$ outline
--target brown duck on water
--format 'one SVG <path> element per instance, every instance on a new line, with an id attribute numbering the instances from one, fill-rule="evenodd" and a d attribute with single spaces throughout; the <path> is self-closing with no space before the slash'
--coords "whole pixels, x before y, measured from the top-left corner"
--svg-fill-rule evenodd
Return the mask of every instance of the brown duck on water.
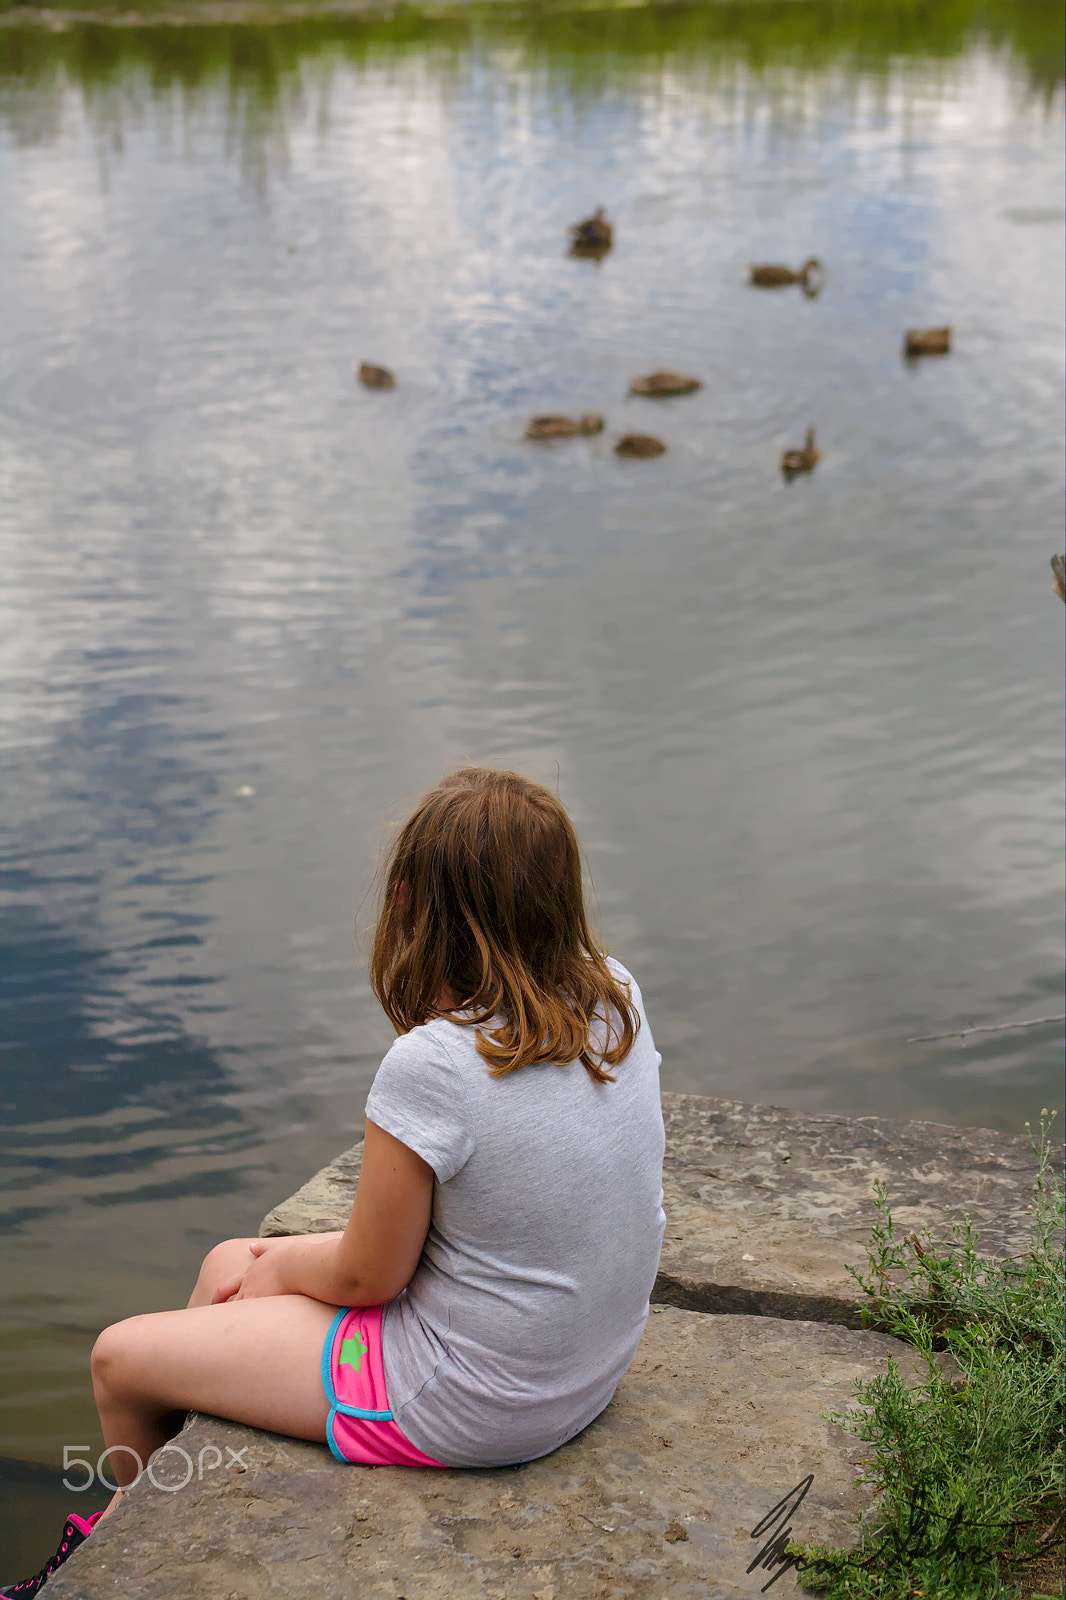
<path id="1" fill-rule="evenodd" d="M 393 389 L 396 385 L 396 381 L 392 373 L 384 367 L 366 363 L 361 363 L 357 370 L 358 377 L 365 386 L 378 389 Z"/>
<path id="2" fill-rule="evenodd" d="M 652 397 L 665 397 L 687 395 L 700 389 L 703 383 L 697 378 L 668 371 L 657 371 L 642 377 L 635 379 L 630 383 L 628 394 Z"/>
<path id="3" fill-rule="evenodd" d="M 665 453 L 666 447 L 657 437 L 645 434 L 626 434 L 619 438 L 614 447 L 616 455 L 629 458 L 649 458 Z"/>
<path id="4" fill-rule="evenodd" d="M 559 415 L 545 415 L 532 418 L 526 429 L 525 438 L 532 440 L 550 440 L 570 438 L 581 435 L 591 436 L 600 433 L 604 427 L 603 417 L 597 414 L 588 413 L 576 419 Z"/>
<path id="5" fill-rule="evenodd" d="M 815 444 L 815 429 L 809 428 L 806 434 L 806 440 L 804 448 L 786 450 L 781 456 L 781 469 L 788 481 L 800 474 L 812 472 L 820 457 L 820 453 Z"/>
<path id="6" fill-rule="evenodd" d="M 824 281 L 824 270 L 819 259 L 811 257 L 797 271 L 780 264 L 755 264 L 750 267 L 750 285 L 765 288 L 776 288 L 798 284 L 809 297 L 814 297 L 820 292 Z"/>
<path id="7" fill-rule="evenodd" d="M 599 205 L 592 214 L 580 222 L 575 222 L 570 230 L 570 256 L 593 256 L 597 261 L 605 255 L 615 240 L 615 231 L 603 212 L 603 206 Z"/>
<path id="8" fill-rule="evenodd" d="M 569 230 L 571 241 L 571 254 L 577 256 L 587 256 L 599 259 L 611 249 L 613 241 L 613 229 L 611 223 L 607 220 L 602 207 L 598 207 L 593 215 L 571 226 Z"/>
<path id="9" fill-rule="evenodd" d="M 904 356 L 910 359 L 928 355 L 943 355 L 949 353 L 951 346 L 952 329 L 950 325 L 939 328 L 911 329 L 906 331 L 904 343 Z"/>

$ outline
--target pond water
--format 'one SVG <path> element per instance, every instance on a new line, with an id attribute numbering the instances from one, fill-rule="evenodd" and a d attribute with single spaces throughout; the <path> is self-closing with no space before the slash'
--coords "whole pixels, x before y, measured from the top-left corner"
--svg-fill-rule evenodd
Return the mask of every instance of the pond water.
<path id="1" fill-rule="evenodd" d="M 361 1131 L 364 1095 L 391 1032 L 372 1002 L 352 932 L 389 826 L 448 763 L 505 763 L 558 786 L 586 846 L 605 941 L 642 981 L 668 1087 L 819 1112 L 923 1118 L 1013 1131 L 1061 1099 L 1062 1025 L 911 1044 L 913 1036 L 1062 1012 L 1062 614 L 1047 561 L 1062 542 L 1062 8 L 840 6 L 799 4 L 333 19 L 267 27 L 0 26 L 0 555 L 3 1148 L 9 1201 L 0 1242 L 5 1297 L 0 1448 L 13 1505 L 53 1505 L 63 1444 L 97 1439 L 85 1358 L 101 1324 L 181 1300 L 204 1249 L 241 1231 Z M 827 268 L 821 296 L 749 289 L 747 263 L 817 256 Z M 545 448 L 522 441 L 530 414 L 602 411 L 605 434 Z M 601 203 L 615 224 L 615 249 L 600 263 L 567 258 L 567 226 Z M 669 402 L 625 398 L 630 379 L 659 366 L 699 375 L 699 393 Z M 954 325 L 951 356 L 906 367 L 899 350 L 908 325 Z M 813 475 L 786 484 L 777 462 L 814 425 L 823 456 Z M 619 461 L 612 438 L 630 429 L 659 433 L 669 448 L 655 461 Z M 25 1552 L 50 1549 L 51 1529 L 4 1531 L 3 1576 Z M 396 390 L 364 391 L 352 374 L 361 359 L 390 365 Z"/>

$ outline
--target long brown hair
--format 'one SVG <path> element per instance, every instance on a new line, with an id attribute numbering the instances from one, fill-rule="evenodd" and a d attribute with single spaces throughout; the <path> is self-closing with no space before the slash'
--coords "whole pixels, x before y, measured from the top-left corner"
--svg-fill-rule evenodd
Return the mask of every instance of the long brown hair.
<path id="1" fill-rule="evenodd" d="M 476 1046 L 494 1076 L 502 1076 L 534 1063 L 566 1063 L 579 1059 L 596 1083 L 615 1081 L 609 1071 L 629 1053 L 641 1021 L 625 985 L 614 977 L 590 931 L 585 911 L 579 845 L 568 815 L 552 792 L 513 772 L 468 767 L 450 774 L 424 795 L 394 841 L 383 870 L 384 884 L 370 963 L 370 986 L 400 1034 L 438 1015 L 477 1029 Z M 597 1042 L 591 1030 L 597 1011 L 604 1031 Z"/>

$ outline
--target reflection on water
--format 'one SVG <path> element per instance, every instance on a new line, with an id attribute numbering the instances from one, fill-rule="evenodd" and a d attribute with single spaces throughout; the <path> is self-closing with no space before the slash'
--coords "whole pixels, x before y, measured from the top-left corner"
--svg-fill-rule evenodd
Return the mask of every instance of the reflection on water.
<path id="1" fill-rule="evenodd" d="M 0 1245 L 9 1293 L 0 1454 L 53 1464 L 70 1438 L 96 1438 L 83 1367 L 94 1331 L 113 1317 L 181 1299 L 200 1253 L 223 1233 L 242 1231 L 360 1129 L 364 1094 L 389 1033 L 370 999 L 350 930 L 389 820 L 450 761 L 509 762 L 560 786 L 587 846 L 608 944 L 639 973 L 664 1057 L 665 1086 L 813 1109 L 1008 1127 L 1060 1100 L 1060 1027 L 911 1046 L 910 1035 L 1061 1011 L 1061 613 L 1046 566 L 1061 529 L 1062 13 L 1014 6 L 848 7 L 796 5 L 308 21 L 270 28 L 0 27 L 0 378 L 0 705 L 4 1152 L 13 1182 Z M 829 273 L 819 300 L 747 289 L 747 263 L 819 254 Z M 545 449 L 521 439 L 531 413 L 602 411 L 607 433 Z M 567 225 L 602 202 L 616 224 L 616 247 L 600 265 L 566 258 Z M 631 377 L 662 365 L 701 375 L 700 393 L 667 403 L 624 398 Z M 907 370 L 898 353 L 905 326 L 946 322 L 957 329 L 951 357 Z M 815 424 L 824 456 L 811 478 L 786 486 L 776 463 Z M 611 440 L 628 429 L 660 432 L 669 452 L 654 462 L 618 462 Z M 385 361 L 400 377 L 389 395 L 359 388 L 356 362 Z"/>
<path id="2" fill-rule="evenodd" d="M 205 93 L 225 96 L 227 138 L 240 148 L 247 172 L 262 175 L 271 164 L 284 163 L 288 129 L 310 112 L 328 124 L 332 87 L 343 68 L 387 70 L 415 60 L 432 72 L 439 94 L 459 93 L 490 51 L 498 90 L 513 92 L 535 72 L 551 76 L 551 93 L 590 109 L 603 94 L 648 93 L 650 76 L 681 71 L 689 84 L 724 88 L 755 76 L 769 106 L 796 116 L 796 74 L 802 74 L 808 112 L 820 97 L 816 75 L 834 71 L 848 81 L 834 84 L 836 94 L 885 81 L 902 62 L 941 70 L 981 41 L 990 51 L 1008 50 L 1030 95 L 1049 105 L 1064 79 L 1063 9 L 1047 0 L 952 0 L 918 8 L 899 0 L 760 0 L 751 4 L 684 4 L 581 8 L 484 5 L 428 14 L 406 5 L 359 17 L 303 16 L 272 26 L 189 22 L 190 4 L 141 3 L 139 11 L 160 10 L 174 25 L 140 25 L 119 11 L 111 24 L 74 22 L 61 31 L 64 4 L 50 6 L 48 30 L 32 26 L 32 14 L 0 2 L 0 114 L 26 143 L 52 139 L 62 126 L 66 89 L 76 83 L 100 135 L 120 149 L 129 118 L 179 109 L 186 123 L 195 119 Z"/>

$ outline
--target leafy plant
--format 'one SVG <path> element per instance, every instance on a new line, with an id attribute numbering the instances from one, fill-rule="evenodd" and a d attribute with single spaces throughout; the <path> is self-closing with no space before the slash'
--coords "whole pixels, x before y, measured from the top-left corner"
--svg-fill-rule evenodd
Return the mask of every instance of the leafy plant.
<path id="1" fill-rule="evenodd" d="M 895 1232 L 886 1186 L 876 1188 L 877 1216 L 865 1270 L 848 1268 L 865 1293 L 864 1323 L 904 1340 L 916 1349 L 925 1374 L 910 1386 L 893 1360 L 884 1375 L 854 1385 L 859 1407 L 830 1417 L 871 1447 L 859 1482 L 871 1485 L 879 1497 L 875 1513 L 861 1524 L 859 1548 L 851 1551 L 798 1546 L 804 1587 L 830 1597 L 955 1600 L 1015 1596 L 1024 1567 L 1062 1545 L 1064 1504 L 1064 1263 L 1060 1240 L 1066 1213 L 1063 1178 L 1052 1166 L 1051 1116 L 1042 1111 L 1039 1138 L 1031 1138 L 1039 1161 L 1031 1205 L 1032 1241 L 1020 1257 L 987 1259 L 978 1253 L 978 1237 L 968 1216 L 953 1225 L 951 1241 L 936 1243 L 927 1234 Z"/>

